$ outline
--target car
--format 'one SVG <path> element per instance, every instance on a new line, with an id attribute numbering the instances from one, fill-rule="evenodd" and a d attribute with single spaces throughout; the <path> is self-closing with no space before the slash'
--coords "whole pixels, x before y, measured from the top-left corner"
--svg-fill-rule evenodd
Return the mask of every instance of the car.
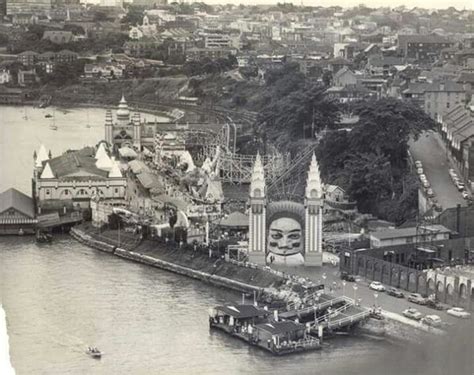
<path id="1" fill-rule="evenodd" d="M 426 188 L 430 188 L 431 185 L 430 184 L 428 180 L 423 180 L 422 183 L 423 187 Z"/>
<path id="2" fill-rule="evenodd" d="M 471 317 L 471 314 L 462 308 L 458 307 L 454 307 L 452 308 L 451 308 L 446 311 L 447 313 L 448 314 L 455 317 L 467 319 Z"/>
<path id="3" fill-rule="evenodd" d="M 435 195 L 434 191 L 432 190 L 434 189 L 429 188 L 428 187 L 427 192 L 428 197 L 434 197 Z"/>
<path id="4" fill-rule="evenodd" d="M 469 199 L 470 197 L 469 193 L 466 191 L 462 191 L 462 197 L 465 199 Z"/>
<path id="5" fill-rule="evenodd" d="M 404 298 L 404 294 L 400 291 L 397 289 L 393 287 L 389 287 L 386 292 L 388 293 L 386 294 L 399 298 Z"/>
<path id="6" fill-rule="evenodd" d="M 369 286 L 370 289 L 383 292 L 384 290 L 385 292 L 385 288 L 382 283 L 381 283 L 377 281 L 373 281 Z"/>
<path id="7" fill-rule="evenodd" d="M 355 282 L 356 280 L 355 276 L 352 275 L 346 272 L 341 272 L 340 278 L 343 280 L 350 282 Z"/>
<path id="8" fill-rule="evenodd" d="M 464 190 L 465 186 L 463 182 L 459 181 L 458 180 L 455 184 L 458 190 L 460 191 Z"/>
<path id="9" fill-rule="evenodd" d="M 418 321 L 422 319 L 423 317 L 423 315 L 417 310 L 413 308 L 411 308 L 404 310 L 402 313 L 402 315 L 410 319 L 416 320 Z"/>
<path id="10" fill-rule="evenodd" d="M 418 160 L 414 162 L 416 163 L 415 164 L 416 168 L 422 168 L 422 162 Z"/>
<path id="11" fill-rule="evenodd" d="M 450 168 L 452 169 L 448 169 L 450 170 L 448 171 L 451 177 L 457 176 L 457 175 L 454 169 Z"/>
<path id="12" fill-rule="evenodd" d="M 438 315 L 427 315 L 420 321 L 425 324 L 432 327 L 440 327 L 444 324 L 443 323 L 441 319 Z"/>
<path id="13" fill-rule="evenodd" d="M 423 174 L 423 168 L 417 168 L 417 174 L 419 175 Z"/>
<path id="14" fill-rule="evenodd" d="M 432 299 L 428 298 L 426 301 L 426 306 L 431 308 L 434 309 L 438 310 L 442 310 L 444 309 L 442 305 L 438 302 Z"/>
<path id="15" fill-rule="evenodd" d="M 420 174 L 422 175 L 419 175 L 420 180 L 423 181 L 427 181 L 427 178 L 425 174 Z"/>
<path id="16" fill-rule="evenodd" d="M 417 293 L 411 293 L 407 298 L 408 301 L 418 304 L 422 305 L 426 305 L 427 301 L 427 299 Z"/>

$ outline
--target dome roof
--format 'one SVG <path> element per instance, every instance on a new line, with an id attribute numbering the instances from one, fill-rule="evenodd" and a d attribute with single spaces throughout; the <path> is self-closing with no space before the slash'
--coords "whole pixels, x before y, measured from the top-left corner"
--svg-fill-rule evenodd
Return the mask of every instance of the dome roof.
<path id="1" fill-rule="evenodd" d="M 119 117 L 129 117 L 130 113 L 130 111 L 127 103 L 123 95 L 118 106 L 117 115 Z"/>

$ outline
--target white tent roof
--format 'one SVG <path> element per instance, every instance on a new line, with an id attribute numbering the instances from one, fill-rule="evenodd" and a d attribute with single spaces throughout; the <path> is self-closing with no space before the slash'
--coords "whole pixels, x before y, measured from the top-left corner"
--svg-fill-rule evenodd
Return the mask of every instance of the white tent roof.
<path id="1" fill-rule="evenodd" d="M 104 143 L 100 143 L 100 144 L 97 150 L 95 155 L 95 159 L 101 159 L 104 155 L 107 156 L 108 156 L 106 151 L 105 148 Z"/>
<path id="2" fill-rule="evenodd" d="M 55 177 L 49 164 L 49 162 L 47 162 L 43 171 L 40 177 L 42 179 L 48 179 L 55 178 Z"/>
<path id="3" fill-rule="evenodd" d="M 37 155 L 36 164 L 37 167 L 41 167 L 42 166 L 42 162 L 49 159 L 48 154 L 44 145 L 42 143 L 41 145 Z"/>
<path id="4" fill-rule="evenodd" d="M 101 156 L 101 158 L 96 161 L 96 167 L 103 170 L 111 170 L 113 166 L 113 163 L 107 154 Z"/>
<path id="5" fill-rule="evenodd" d="M 118 162 L 112 161 L 112 167 L 109 173 L 108 177 L 111 178 L 119 178 L 123 177 L 119 167 L 117 163 Z"/>

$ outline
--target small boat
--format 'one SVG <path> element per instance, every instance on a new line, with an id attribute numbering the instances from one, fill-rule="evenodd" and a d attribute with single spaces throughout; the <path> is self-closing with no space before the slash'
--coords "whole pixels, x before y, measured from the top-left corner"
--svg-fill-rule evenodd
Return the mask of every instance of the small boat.
<path id="1" fill-rule="evenodd" d="M 45 118 L 49 118 L 54 117 L 50 114 L 47 114 L 46 113 Z"/>
<path id="2" fill-rule="evenodd" d="M 36 235 L 36 239 L 37 243 L 51 243 L 53 238 L 51 234 L 46 232 L 38 231 Z"/>
<path id="3" fill-rule="evenodd" d="M 93 358 L 100 359 L 102 355 L 102 352 L 95 347 L 88 347 L 86 353 L 87 354 Z"/>
<path id="4" fill-rule="evenodd" d="M 50 127 L 51 130 L 58 130 L 58 126 L 54 124 L 51 124 Z"/>

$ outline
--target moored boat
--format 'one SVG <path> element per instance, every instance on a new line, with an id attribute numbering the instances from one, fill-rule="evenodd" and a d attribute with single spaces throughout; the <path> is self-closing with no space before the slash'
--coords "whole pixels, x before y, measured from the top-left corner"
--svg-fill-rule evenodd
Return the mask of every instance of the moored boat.
<path id="1" fill-rule="evenodd" d="M 103 353 L 96 347 L 88 347 L 86 353 L 87 354 L 93 358 L 100 359 Z"/>

